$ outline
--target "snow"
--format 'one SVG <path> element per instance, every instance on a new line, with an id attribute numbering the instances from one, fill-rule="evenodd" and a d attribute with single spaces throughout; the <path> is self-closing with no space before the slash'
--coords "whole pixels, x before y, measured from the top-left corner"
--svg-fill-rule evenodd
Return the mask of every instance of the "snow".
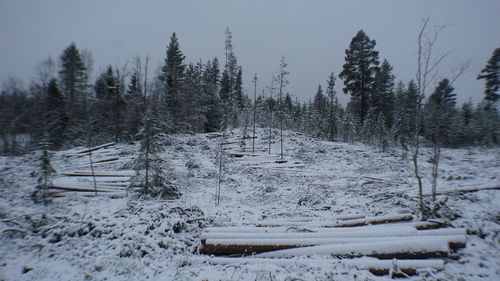
<path id="1" fill-rule="evenodd" d="M 442 269 L 444 266 L 444 261 L 438 259 L 416 260 L 382 260 L 368 257 L 349 259 L 336 260 L 334 259 L 302 259 L 298 258 L 292 259 L 278 259 L 256 258 L 253 257 L 249 258 L 227 258 L 209 257 L 207 258 L 193 258 L 192 261 L 205 262 L 216 264 L 269 264 L 286 265 L 291 263 L 302 264 L 315 264 L 316 266 L 320 265 L 322 267 L 332 267 L 339 262 L 359 268 L 364 269 L 374 268 L 381 269 L 390 269 L 395 265 L 400 268 L 425 268 Z"/>
<path id="2" fill-rule="evenodd" d="M 426 235 L 463 235 L 461 228 L 467 229 L 467 247 L 457 251 L 452 259 L 443 259 L 445 265 L 431 265 L 418 276 L 408 278 L 414 280 L 500 280 L 499 209 L 498 190 L 487 190 L 470 193 L 438 196 L 439 202 L 447 199 L 439 211 L 440 218 L 459 230 L 415 231 L 418 221 L 337 229 L 333 228 L 320 232 L 314 225 L 302 226 L 308 223 L 340 222 L 339 217 L 363 215 L 369 217 L 403 214 L 417 215 L 416 183 L 410 159 L 402 159 L 400 150 L 384 154 L 364 145 L 321 141 L 291 132 L 285 132 L 285 157 L 288 168 L 280 168 L 278 163 L 259 163 L 272 161 L 267 151 L 255 151 L 260 157 L 225 158 L 221 204 L 216 207 L 214 198 L 217 170 L 217 138 L 209 139 L 204 134 L 171 136 L 162 157 L 169 163 L 168 172 L 183 195 L 179 200 L 141 199 L 129 192 L 129 197 L 115 199 L 104 196 L 89 198 L 78 196 L 57 198 L 47 206 L 33 204 L 30 195 L 36 184 L 37 153 L 14 157 L 0 157 L 0 280 L 304 280 L 385 280 L 389 277 L 376 277 L 357 263 L 377 263 L 376 259 L 362 258 L 356 263 L 331 257 L 332 249 L 342 253 L 367 251 L 366 244 L 378 252 L 383 245 L 397 250 L 412 246 L 416 250 L 434 246 L 447 251 L 446 237 L 432 241 L 425 240 Z M 380 242 L 355 243 L 357 248 L 331 248 L 317 258 L 300 257 L 280 263 L 244 263 L 218 264 L 207 261 L 212 258 L 198 255 L 201 233 L 243 232 L 254 235 L 260 229 L 272 235 L 271 228 L 256 228 L 249 223 L 267 222 L 299 222 L 296 226 L 278 228 L 279 232 L 298 234 L 308 232 L 356 233 L 356 229 L 375 234 L 379 231 L 410 232 L 424 244 L 405 243 L 388 245 Z M 500 186 L 500 149 L 476 147 L 467 149 L 442 149 L 438 191 L 480 187 Z M 117 144 L 91 153 L 95 161 L 118 156 L 122 160 L 99 164 L 95 171 L 101 175 L 117 175 L 121 177 L 97 177 L 98 184 L 126 178 L 132 175 L 131 163 L 137 154 L 138 144 Z M 89 172 L 88 157 L 71 157 L 86 147 L 55 152 L 53 162 L 62 183 L 84 185 L 92 182 L 90 177 L 76 181 L 63 178 L 62 173 Z M 431 152 L 423 148 L 421 158 L 423 179 L 426 195 L 430 190 Z M 259 130 L 256 146 L 267 147 L 264 132 Z M 25 231 L 27 235 L 1 231 L 9 227 Z M 275 157 L 279 147 L 277 143 L 273 143 L 271 155 Z M 236 143 L 227 151 L 240 151 Z M 314 247 L 345 247 L 339 244 Z M 332 263 L 324 264 L 313 259 L 322 259 Z M 357 238 L 351 235 L 334 239 Z M 23 267 L 32 268 L 23 274 Z M 189 169 L 187 162 L 194 163 Z"/>

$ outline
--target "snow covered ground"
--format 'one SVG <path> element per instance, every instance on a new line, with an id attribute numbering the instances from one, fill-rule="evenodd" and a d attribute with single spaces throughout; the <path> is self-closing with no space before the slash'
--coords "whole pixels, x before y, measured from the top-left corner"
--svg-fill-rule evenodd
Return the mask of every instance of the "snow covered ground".
<path id="1" fill-rule="evenodd" d="M 326 255 L 294 258 L 288 262 L 262 263 L 211 263 L 210 258 L 198 254 L 202 228 L 209 226 L 243 226 L 271 220 L 277 221 L 292 220 L 332 221 L 333 217 L 359 215 L 374 216 L 417 212 L 416 184 L 409 159 L 401 159 L 401 152 L 380 153 L 375 149 L 364 145 L 322 141 L 291 132 L 285 132 L 284 163 L 278 163 L 279 142 L 274 143 L 269 155 L 263 130 L 258 132 L 255 154 L 251 152 L 252 139 L 246 140 L 244 152 L 239 143 L 228 145 L 227 155 L 238 152 L 242 157 L 225 157 L 220 206 L 214 206 L 218 168 L 217 153 L 219 139 L 203 135 L 175 135 L 166 140 L 166 150 L 162 156 L 169 164 L 166 170 L 184 195 L 177 200 L 144 200 L 129 192 L 127 197 L 117 198 L 101 195 L 95 198 L 76 196 L 56 198 L 47 206 L 33 204 L 30 195 L 36 183 L 37 153 L 16 157 L 0 157 L 0 280 L 385 280 L 387 276 L 378 277 L 363 269 L 362 265 L 373 260 L 344 262 Z M 445 259 L 444 270 L 438 271 L 429 268 L 409 280 L 500 280 L 500 203 L 498 190 L 486 190 L 470 193 L 450 193 L 437 199 L 447 201 L 438 212 L 444 218 L 451 219 L 452 226 L 468 228 L 467 247 L 458 251 L 458 259 Z M 451 191 L 468 188 L 500 186 L 500 148 L 471 148 L 467 149 L 443 149 L 438 191 Z M 94 154 L 99 160 L 118 156 L 121 160 L 98 164 L 95 171 L 130 173 L 132 158 L 137 155 L 138 145 L 114 145 Z M 88 170 L 87 157 L 69 157 L 84 148 L 55 152 L 52 162 L 59 174 Z M 430 188 L 430 151 L 424 149 L 421 160 L 427 194 Z M 59 175 L 56 184 L 67 185 L 68 181 Z M 76 184 L 94 186 L 85 180 L 77 180 Z M 227 140 L 237 140 L 237 132 Z"/>

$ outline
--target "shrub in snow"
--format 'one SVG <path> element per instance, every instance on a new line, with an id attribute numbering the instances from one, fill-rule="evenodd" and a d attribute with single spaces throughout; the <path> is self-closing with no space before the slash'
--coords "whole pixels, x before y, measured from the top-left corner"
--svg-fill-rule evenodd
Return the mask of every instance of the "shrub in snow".
<path id="1" fill-rule="evenodd" d="M 31 196 L 35 203 L 41 203 L 48 204 L 47 195 L 47 190 L 51 183 L 51 178 L 56 172 L 51 164 L 50 158 L 51 156 L 48 149 L 52 144 L 47 136 L 40 141 L 39 145 L 42 150 L 41 155 L 39 159 L 40 161 L 40 165 L 38 173 L 38 183 L 35 190 Z"/>

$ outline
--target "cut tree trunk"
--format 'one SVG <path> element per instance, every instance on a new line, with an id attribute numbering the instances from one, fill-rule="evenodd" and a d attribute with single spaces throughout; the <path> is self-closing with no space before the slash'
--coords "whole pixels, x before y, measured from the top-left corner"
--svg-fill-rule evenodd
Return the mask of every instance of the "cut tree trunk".
<path id="1" fill-rule="evenodd" d="M 312 238 L 270 239 L 207 239 L 203 245 L 202 254 L 221 255 L 247 255 L 285 249 L 322 245 L 338 245 L 342 244 L 349 245 L 355 245 L 363 243 L 386 243 L 395 241 L 402 243 L 412 244 L 417 243 L 421 244 L 430 243 L 437 240 L 446 242 L 450 248 L 455 249 L 464 247 L 466 242 L 466 235 L 450 235 L 446 236 L 441 236 L 402 237 L 374 237 L 352 238 Z"/>
<path id="2" fill-rule="evenodd" d="M 94 147 L 78 152 L 76 153 L 78 154 L 82 154 L 91 152 L 104 148 L 109 147 L 115 144 L 115 142 L 110 142 L 112 143 L 108 143 Z"/>
<path id="3" fill-rule="evenodd" d="M 432 240 L 426 239 L 421 241 L 417 241 L 410 243 L 404 240 L 398 240 L 386 242 L 354 243 L 345 244 L 323 245 L 308 247 L 280 250 L 258 254 L 257 257 L 276 258 L 317 255 L 328 255 L 340 258 L 351 258 L 365 256 L 373 257 L 383 259 L 414 259 L 437 258 L 448 257 L 450 250 L 447 239 L 434 239 Z"/>
<path id="4" fill-rule="evenodd" d="M 114 157 L 114 158 L 105 159 L 101 160 L 93 161 L 93 164 L 102 163 L 115 161 L 120 159 L 118 157 Z"/>
<path id="5" fill-rule="evenodd" d="M 412 221 L 414 217 L 410 214 L 400 214 L 396 215 L 391 215 L 375 217 L 368 217 L 359 219 L 347 220 L 338 221 L 330 223 L 323 222 L 317 223 L 311 222 L 313 223 L 300 224 L 302 223 L 289 223 L 267 224 L 257 224 L 257 226 L 280 226 L 301 225 L 305 227 L 309 226 L 322 227 L 352 227 L 370 225 L 382 224 L 400 222 Z"/>

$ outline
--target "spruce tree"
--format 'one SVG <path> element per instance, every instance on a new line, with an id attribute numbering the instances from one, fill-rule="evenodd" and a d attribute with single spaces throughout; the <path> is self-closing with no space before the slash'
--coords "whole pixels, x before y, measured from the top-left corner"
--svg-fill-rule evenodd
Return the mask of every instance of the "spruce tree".
<path id="1" fill-rule="evenodd" d="M 361 29 L 352 40 L 348 48 L 345 52 L 345 63 L 339 77 L 344 80 L 344 92 L 351 95 L 350 102 L 350 106 L 357 116 L 362 124 L 369 110 L 370 102 L 370 95 L 374 89 L 375 81 L 375 75 L 378 69 L 379 62 L 378 59 L 378 53 L 374 48 L 376 44 L 375 40 L 371 40 Z"/>
<path id="2" fill-rule="evenodd" d="M 430 119 L 427 123 L 426 132 L 430 137 L 433 142 L 433 154 L 432 185 L 432 198 L 434 202 L 436 198 L 436 194 L 439 162 L 440 158 L 440 151 L 444 135 L 449 131 L 450 127 L 451 115 L 455 106 L 456 94 L 453 93 L 453 89 L 448 79 L 443 79 L 439 83 L 434 92 L 430 97 L 427 106 L 430 112 L 425 116 Z"/>
<path id="3" fill-rule="evenodd" d="M 323 115 L 327 110 L 327 100 L 323 92 L 321 85 L 318 85 L 318 87 L 316 93 L 314 97 L 313 105 L 315 110 L 317 110 L 320 115 Z"/>
<path id="4" fill-rule="evenodd" d="M 493 53 L 491 57 L 488 61 L 485 67 L 478 76 L 477 79 L 485 79 L 485 95 L 484 99 L 488 102 L 488 106 L 496 102 L 500 97 L 499 91 L 500 87 L 500 48 L 496 48 Z"/>
<path id="5" fill-rule="evenodd" d="M 133 180 L 133 185 L 140 187 L 140 193 L 147 196 L 166 198 L 178 198 L 180 194 L 179 193 L 177 187 L 172 184 L 169 180 L 165 170 L 168 166 L 161 157 L 162 148 L 160 131 L 158 118 L 149 111 L 145 116 L 142 127 L 140 131 L 140 137 L 141 139 L 139 155 L 135 161 L 135 165 L 136 175 Z"/>
<path id="6" fill-rule="evenodd" d="M 65 110 L 66 102 L 64 97 L 59 90 L 57 83 L 55 79 L 51 79 L 48 85 L 47 92 L 45 99 L 45 108 L 47 124 L 46 123 L 50 142 L 56 147 L 60 147 L 64 141 L 64 133 L 67 127 L 68 123 L 68 117 Z"/>
<path id="7" fill-rule="evenodd" d="M 244 105 L 243 102 L 243 94 L 242 70 L 238 63 L 237 58 L 234 52 L 232 42 L 232 34 L 229 28 L 226 28 L 225 35 L 225 63 L 221 81 L 220 98 L 223 109 L 224 123 L 223 127 L 236 126 L 238 119 L 238 115 Z"/>
<path id="8" fill-rule="evenodd" d="M 234 88 L 233 93 L 234 91 L 234 97 L 237 109 L 240 111 L 245 107 L 243 89 L 243 88 L 242 67 L 240 65 L 238 68 L 238 72 L 237 72 L 234 84 Z"/>
<path id="9" fill-rule="evenodd" d="M 97 99 L 94 109 L 96 117 L 96 124 L 95 128 L 100 136 L 106 140 L 112 139 L 117 143 L 121 138 L 124 127 L 123 121 L 126 108 L 126 103 L 123 97 L 122 98 L 119 82 L 119 78 L 111 66 L 108 66 L 107 70 L 100 75 L 96 81 L 95 86 L 96 97 Z"/>
<path id="10" fill-rule="evenodd" d="M 280 156 L 282 160 L 283 158 L 283 102 L 282 104 L 283 96 L 283 91 L 285 87 L 289 84 L 287 77 L 289 73 L 287 69 L 288 64 L 285 61 L 285 59 L 283 55 L 280 62 L 280 69 L 277 74 L 276 79 L 277 82 L 279 86 L 279 97 L 278 97 L 280 123 Z"/>
<path id="11" fill-rule="evenodd" d="M 336 131 L 338 121 L 337 118 L 337 114 L 338 102 L 336 96 L 335 85 L 336 81 L 336 77 L 332 71 L 327 81 L 327 88 L 326 92 L 328 99 L 328 138 L 331 142 L 336 138 L 337 130 Z"/>
<path id="12" fill-rule="evenodd" d="M 87 77 L 86 78 L 87 72 L 83 60 L 79 51 L 74 43 L 71 43 L 69 47 L 65 49 L 61 57 L 61 69 L 59 73 L 59 76 L 63 92 L 65 94 L 67 101 L 67 108 L 69 115 L 73 118 L 83 117 L 78 115 L 84 110 L 81 105 L 85 104 L 85 98 L 86 100 L 85 92 Z"/>
<path id="13" fill-rule="evenodd" d="M 164 100 L 167 111 L 172 120 L 174 130 L 179 131 L 182 127 L 184 119 L 183 113 L 185 113 L 184 94 L 183 90 L 185 78 L 185 70 L 186 66 L 184 62 L 185 57 L 180 49 L 180 47 L 175 31 L 171 36 L 169 45 L 167 49 L 165 61 L 162 71 L 161 78 L 164 85 Z"/>
<path id="14" fill-rule="evenodd" d="M 379 113 L 381 112 L 384 116 L 387 127 L 391 127 L 393 122 L 392 118 L 394 107 L 394 76 L 392 73 L 393 68 L 387 60 L 384 60 L 381 65 L 377 70 L 375 76 L 375 88 L 371 96 L 371 106 L 376 108 L 376 112 Z"/>
<path id="15" fill-rule="evenodd" d="M 190 63 L 186 70 L 184 92 L 185 99 L 183 107 L 185 111 L 183 114 L 185 122 L 183 128 L 189 132 L 203 132 L 206 124 L 206 112 L 208 111 L 209 107 L 206 101 L 205 92 L 203 86 L 203 71 L 204 65 L 200 62 L 194 64 Z"/>
<path id="16" fill-rule="evenodd" d="M 49 150 L 52 144 L 48 135 L 46 135 L 40 140 L 39 146 L 41 150 L 41 154 L 39 158 L 40 164 L 38 175 L 38 179 L 36 189 L 32 194 L 32 198 L 35 203 L 42 203 L 47 204 L 48 202 L 47 193 L 48 189 L 52 183 L 51 179 L 56 172 L 51 163 L 51 154 Z"/>
<path id="17" fill-rule="evenodd" d="M 124 98 L 127 105 L 127 110 L 125 114 L 125 132 L 127 139 L 132 140 L 136 140 L 139 132 L 144 114 L 145 108 L 145 98 L 144 94 L 142 90 L 142 84 L 140 70 L 140 66 L 136 69 L 135 69 L 131 76 L 127 92 Z"/>
<path id="18" fill-rule="evenodd" d="M 215 132 L 220 128 L 220 124 L 222 119 L 221 115 L 220 100 L 218 95 L 219 85 L 219 71 L 220 73 L 218 59 L 214 58 L 212 62 L 208 61 L 205 67 L 205 70 L 203 74 L 203 82 L 206 100 L 207 109 L 205 119 L 206 119 L 205 128 L 205 132 Z"/>

